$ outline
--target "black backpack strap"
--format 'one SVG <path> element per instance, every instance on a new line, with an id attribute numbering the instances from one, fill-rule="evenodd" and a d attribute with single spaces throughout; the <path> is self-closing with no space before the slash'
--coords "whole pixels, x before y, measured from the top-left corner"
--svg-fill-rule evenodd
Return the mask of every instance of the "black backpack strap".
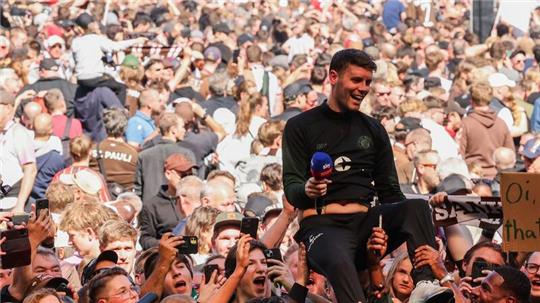
<path id="1" fill-rule="evenodd" d="M 100 153 L 100 149 L 99 147 L 100 143 L 97 143 L 96 146 L 96 151 L 97 155 L 96 158 L 98 163 L 98 167 L 100 172 L 106 180 L 107 178 L 105 168 L 103 163 L 103 159 Z"/>
<path id="2" fill-rule="evenodd" d="M 72 117 L 68 117 L 66 123 L 63 135 L 61 139 L 63 140 L 67 140 L 69 139 L 69 135 L 73 118 Z"/>

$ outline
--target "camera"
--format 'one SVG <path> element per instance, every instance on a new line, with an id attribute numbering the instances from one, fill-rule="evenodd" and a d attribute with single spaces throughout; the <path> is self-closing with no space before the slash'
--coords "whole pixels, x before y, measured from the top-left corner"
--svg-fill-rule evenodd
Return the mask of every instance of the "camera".
<path id="1" fill-rule="evenodd" d="M 0 178 L 0 199 L 2 199 L 6 197 L 12 189 L 13 188 L 9 185 L 4 185 L 2 180 Z"/>

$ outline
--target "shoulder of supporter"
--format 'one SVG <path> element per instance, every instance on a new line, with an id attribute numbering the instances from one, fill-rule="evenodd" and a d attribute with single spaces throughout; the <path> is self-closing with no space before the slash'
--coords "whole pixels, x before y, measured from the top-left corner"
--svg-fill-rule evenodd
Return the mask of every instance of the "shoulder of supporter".
<path id="1" fill-rule="evenodd" d="M 12 143 L 15 149 L 18 158 L 21 164 L 27 164 L 25 163 L 35 162 L 35 155 L 34 150 L 33 139 L 31 133 L 23 126 L 19 124 L 15 124 L 13 127 L 13 137 L 16 141 Z"/>

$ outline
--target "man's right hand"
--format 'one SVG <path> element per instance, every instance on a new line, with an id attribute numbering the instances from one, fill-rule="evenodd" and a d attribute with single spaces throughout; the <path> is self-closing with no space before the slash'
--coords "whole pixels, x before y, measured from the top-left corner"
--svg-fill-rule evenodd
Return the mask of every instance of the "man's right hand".
<path id="1" fill-rule="evenodd" d="M 161 260 L 166 261 L 172 263 L 176 257 L 177 251 L 177 246 L 178 246 L 184 243 L 182 236 L 173 236 L 171 232 L 163 234 L 163 235 L 159 242 L 159 255 Z"/>
<path id="2" fill-rule="evenodd" d="M 41 243 L 49 237 L 54 236 L 55 230 L 55 226 L 52 220 L 47 211 L 41 211 L 37 217 L 34 214 L 33 210 L 31 217 L 27 225 L 30 243 L 35 247 Z"/>
<path id="3" fill-rule="evenodd" d="M 330 180 L 326 179 L 318 180 L 313 177 L 312 177 L 310 178 L 309 178 L 305 185 L 305 192 L 308 197 L 312 199 L 315 199 L 322 196 L 326 195 L 327 191 L 328 184 L 332 183 L 331 182 Z"/>

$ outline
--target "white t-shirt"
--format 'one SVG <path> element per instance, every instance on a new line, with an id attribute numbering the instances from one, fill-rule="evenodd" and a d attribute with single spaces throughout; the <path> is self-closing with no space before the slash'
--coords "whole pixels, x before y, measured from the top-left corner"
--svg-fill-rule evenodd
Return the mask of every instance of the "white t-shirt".
<path id="1" fill-rule="evenodd" d="M 422 126 L 426 129 L 430 131 L 431 136 L 432 140 L 432 149 L 437 151 L 439 155 L 441 161 L 451 158 L 462 158 L 459 154 L 458 144 L 456 142 L 448 133 L 443 126 L 430 119 L 424 118 L 421 121 Z"/>
<path id="2" fill-rule="evenodd" d="M 258 131 L 261 125 L 267 121 L 265 119 L 257 116 L 253 116 L 249 127 L 249 131 L 246 135 L 239 137 L 233 133 L 225 137 L 217 146 L 217 152 L 219 156 L 220 164 L 220 169 L 228 171 L 234 175 L 237 163 L 241 160 L 249 157 L 252 143 L 257 137 Z"/>
<path id="3" fill-rule="evenodd" d="M 305 33 L 300 37 L 291 37 L 285 42 L 283 46 L 284 48 L 288 47 L 289 49 L 288 57 L 288 61 L 291 62 L 293 57 L 298 54 L 308 54 L 315 47 L 314 43 L 314 39 Z"/>

